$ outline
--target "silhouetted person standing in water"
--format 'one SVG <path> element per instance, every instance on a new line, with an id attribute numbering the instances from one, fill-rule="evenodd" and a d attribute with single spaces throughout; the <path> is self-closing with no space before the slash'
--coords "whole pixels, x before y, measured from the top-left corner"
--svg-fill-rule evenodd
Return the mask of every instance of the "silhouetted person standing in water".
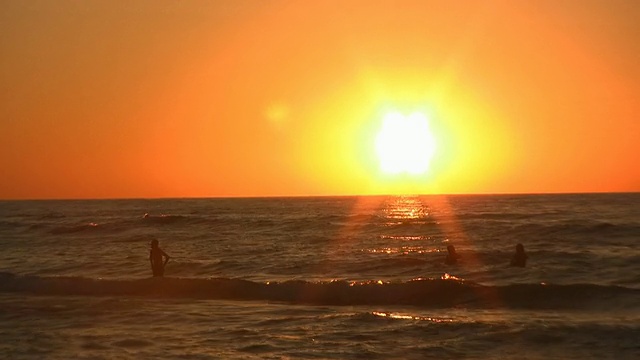
<path id="1" fill-rule="evenodd" d="M 166 265 L 170 258 L 159 246 L 159 243 L 157 239 L 153 239 L 151 242 L 151 246 L 149 258 L 154 278 L 155 277 L 162 277 L 164 274 L 164 269 Z"/>
<path id="2" fill-rule="evenodd" d="M 448 245 L 447 248 L 448 253 L 446 258 L 445 259 L 445 264 L 450 265 L 456 264 L 458 260 L 460 257 L 456 252 L 455 247 L 452 245 Z"/>
<path id="3" fill-rule="evenodd" d="M 523 245 L 519 243 L 519 244 L 516 245 L 516 252 L 515 254 L 511 260 L 510 265 L 512 266 L 521 267 L 525 267 L 526 265 L 526 261 L 528 257 L 525 253 Z"/>

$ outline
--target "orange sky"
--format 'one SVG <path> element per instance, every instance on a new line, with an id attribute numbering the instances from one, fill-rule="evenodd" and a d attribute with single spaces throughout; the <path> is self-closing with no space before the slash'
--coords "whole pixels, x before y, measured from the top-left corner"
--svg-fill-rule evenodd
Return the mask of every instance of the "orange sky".
<path id="1" fill-rule="evenodd" d="M 437 1 L 146 1 L 2 1 L 0 14 L 0 199 L 162 197 L 276 196 L 399 193 L 475 193 L 640 191 L 640 101 L 640 4 L 633 1 Z M 385 114 L 390 111 L 427 113 L 437 146 L 430 170 L 422 176 L 394 176 L 380 172 L 373 141 Z"/>

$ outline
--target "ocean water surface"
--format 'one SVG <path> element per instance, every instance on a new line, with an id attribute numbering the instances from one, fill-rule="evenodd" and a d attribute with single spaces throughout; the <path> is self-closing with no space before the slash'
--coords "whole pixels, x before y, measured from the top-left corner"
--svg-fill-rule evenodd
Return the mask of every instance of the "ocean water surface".
<path id="1" fill-rule="evenodd" d="M 68 358 L 305 359 L 426 359 L 430 358 L 573 359 L 640 359 L 640 193 L 620 194 L 496 195 L 209 199 L 0 201 L 0 356 L 4 358 Z M 163 278 L 152 278 L 148 257 L 152 238 L 172 257 Z M 526 268 L 508 266 L 518 242 L 524 245 L 528 258 Z M 446 247 L 453 244 L 461 258 L 456 265 L 445 265 Z"/>

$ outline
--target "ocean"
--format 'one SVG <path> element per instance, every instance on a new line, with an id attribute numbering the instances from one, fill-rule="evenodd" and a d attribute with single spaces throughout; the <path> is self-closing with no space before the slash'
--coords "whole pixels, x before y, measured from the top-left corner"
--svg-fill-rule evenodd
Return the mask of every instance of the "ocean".
<path id="1" fill-rule="evenodd" d="M 0 357 L 10 359 L 444 359 L 639 359 L 640 349 L 640 193 L 610 194 L 404 196 L 194 199 L 0 201 Z M 171 257 L 163 278 L 153 278 L 149 262 L 149 242 L 155 238 Z M 526 267 L 508 266 L 517 244 L 522 243 L 528 257 Z M 455 246 L 460 260 L 450 266 L 444 262 L 449 244 Z"/>

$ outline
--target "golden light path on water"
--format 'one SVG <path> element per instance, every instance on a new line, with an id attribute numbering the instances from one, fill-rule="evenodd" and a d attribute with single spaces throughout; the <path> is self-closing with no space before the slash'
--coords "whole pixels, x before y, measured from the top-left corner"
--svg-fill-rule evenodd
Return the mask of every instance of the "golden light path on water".
<path id="1" fill-rule="evenodd" d="M 398 196 L 385 199 L 383 203 L 379 203 L 380 213 L 385 221 L 384 226 L 390 228 L 408 223 L 421 226 L 431 226 L 443 228 L 445 236 L 444 242 L 449 242 L 450 237 L 455 233 L 459 237 L 462 233 L 456 224 L 455 217 L 452 213 L 446 197 L 431 198 L 416 196 Z M 401 233 L 403 234 L 380 234 L 379 239 L 389 240 L 388 246 L 371 249 L 363 249 L 364 252 L 394 254 L 401 254 L 406 255 L 412 253 L 424 254 L 442 252 L 442 248 L 431 235 L 415 233 L 411 234 Z M 428 246 L 419 243 L 425 240 L 434 246 Z M 424 202 L 429 199 L 429 203 Z"/>
<path id="2" fill-rule="evenodd" d="M 445 243 L 454 242 L 463 249 L 471 247 L 458 223 L 453 213 L 447 196 L 385 196 L 361 197 L 356 200 L 350 213 L 352 215 L 370 215 L 376 218 L 382 228 L 388 230 L 381 230 L 377 233 L 371 233 L 372 238 L 369 246 L 365 243 L 361 245 L 359 251 L 363 253 L 385 255 L 414 256 L 418 254 L 429 254 L 446 252 Z M 351 243 L 360 237 L 364 227 L 372 224 L 364 224 L 355 217 L 347 216 L 354 219 L 343 224 L 340 231 L 334 235 L 326 248 L 326 259 L 330 260 L 332 251 L 343 251 L 349 248 Z M 405 223 L 417 224 L 419 228 L 437 227 L 444 238 L 440 239 L 432 234 L 426 233 L 409 233 L 405 230 L 400 230 Z M 326 269 L 327 264 L 319 264 L 318 272 L 322 274 Z M 454 239 L 450 240 L 453 235 Z"/>
<path id="3" fill-rule="evenodd" d="M 345 218 L 353 219 L 342 225 L 341 230 L 334 234 L 326 245 L 324 255 L 326 261 L 320 261 L 317 266 L 317 274 L 330 272 L 333 252 L 354 251 L 371 254 L 374 261 L 378 255 L 381 262 L 389 255 L 402 258 L 406 256 L 410 263 L 416 257 L 433 253 L 446 252 L 446 246 L 453 243 L 463 255 L 462 263 L 445 268 L 444 255 L 434 263 L 424 263 L 424 269 L 432 273 L 414 274 L 404 278 L 402 274 L 388 274 L 384 276 L 367 278 L 354 273 L 354 278 L 328 279 L 316 278 L 321 282 L 346 281 L 350 287 L 361 286 L 385 286 L 398 282 L 418 282 L 417 286 L 429 286 L 433 281 L 474 282 L 459 275 L 459 270 L 483 267 L 482 261 L 477 257 L 473 240 L 468 237 L 458 221 L 453 202 L 460 201 L 454 196 L 386 196 L 360 197 L 352 204 L 352 209 Z M 388 318 L 433 321 L 455 321 L 427 316 L 410 315 L 379 311 L 373 315 Z M 494 292 L 481 285 L 477 296 L 497 307 L 503 302 L 499 292 Z M 370 247 L 365 241 L 353 249 L 353 242 L 362 240 L 362 231 L 370 231 Z M 370 226 L 375 224 L 381 226 L 377 233 Z M 304 288 L 300 295 L 304 297 L 311 288 Z M 362 221 L 362 216 L 372 216 L 373 220 Z M 439 235 L 430 236 L 429 230 L 434 230 Z M 404 227 L 405 224 L 418 224 L 416 227 Z M 441 272 L 432 272 L 442 264 Z M 414 233 L 422 231 L 426 233 Z"/>
<path id="4" fill-rule="evenodd" d="M 406 320 L 412 320 L 427 321 L 437 323 L 443 323 L 454 322 L 454 319 L 446 318 L 438 318 L 422 316 L 402 314 L 401 313 L 381 312 L 374 311 L 372 313 L 374 316 L 386 318 Z"/>
<path id="5" fill-rule="evenodd" d="M 450 196 L 404 196 L 395 196 L 360 197 L 354 204 L 351 215 L 370 214 L 379 218 L 382 227 L 391 230 L 398 228 L 398 232 L 372 234 L 371 247 L 364 244 L 359 251 L 373 255 L 409 257 L 443 252 L 441 265 L 444 265 L 444 259 L 447 245 L 451 244 L 458 248 L 464 256 L 461 264 L 457 265 L 465 268 L 483 266 L 482 262 L 475 254 L 475 247 L 472 239 L 468 238 L 464 230 L 460 225 L 452 202 L 458 200 Z M 355 241 L 363 225 L 354 220 L 345 224 L 328 247 L 339 247 L 346 242 Z M 464 278 L 459 276 L 455 268 L 443 268 L 440 274 L 425 275 L 404 279 L 398 279 L 398 281 L 426 281 L 439 280 L 465 282 Z M 372 279 L 361 281 L 347 280 L 350 286 L 365 285 L 383 285 L 397 281 L 388 279 Z M 426 232 L 432 227 L 437 228 L 440 235 L 434 236 L 427 233 L 406 233 L 406 230 L 401 230 L 403 224 L 416 224 L 418 228 Z M 395 318 L 410 316 L 415 320 L 427 320 L 432 321 L 432 317 L 425 317 L 381 312 L 376 316 L 385 316 Z M 495 304 L 503 302 L 497 294 L 484 293 L 485 299 Z"/>

